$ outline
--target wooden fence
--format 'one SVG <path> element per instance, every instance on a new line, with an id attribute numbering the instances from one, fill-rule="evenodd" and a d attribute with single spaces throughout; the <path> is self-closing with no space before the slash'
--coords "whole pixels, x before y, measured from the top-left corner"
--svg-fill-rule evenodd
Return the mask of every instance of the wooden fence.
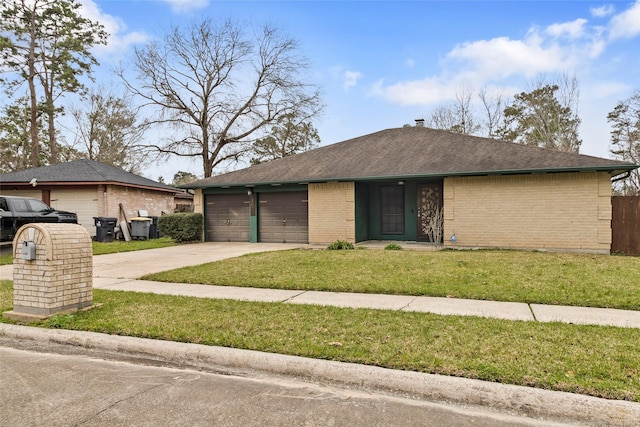
<path id="1" fill-rule="evenodd" d="M 628 255 L 640 256 L 640 196 L 616 196 L 612 198 L 612 236 L 611 253 L 622 253 Z"/>

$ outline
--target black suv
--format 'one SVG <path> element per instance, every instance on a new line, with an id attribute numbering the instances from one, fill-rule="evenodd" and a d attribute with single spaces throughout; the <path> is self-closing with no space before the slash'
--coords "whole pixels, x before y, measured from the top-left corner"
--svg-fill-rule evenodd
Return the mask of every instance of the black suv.
<path id="1" fill-rule="evenodd" d="M 4 196 L 0 195 L 0 241 L 8 241 L 12 240 L 16 232 L 22 225 L 30 223 L 78 223 L 76 213 L 55 210 L 42 201 L 33 198 L 13 196 Z"/>

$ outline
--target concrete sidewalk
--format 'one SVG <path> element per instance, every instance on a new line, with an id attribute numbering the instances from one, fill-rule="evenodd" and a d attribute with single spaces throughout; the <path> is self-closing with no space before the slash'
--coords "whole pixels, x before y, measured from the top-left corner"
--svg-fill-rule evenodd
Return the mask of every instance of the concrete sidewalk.
<path id="1" fill-rule="evenodd" d="M 498 412 L 530 417 L 553 424 L 633 426 L 640 416 L 640 405 L 632 402 L 614 401 L 581 395 L 469 379 L 393 370 L 369 366 L 226 348 L 75 331 L 43 329 L 0 323 L 0 345 L 22 347 L 39 351 L 68 353 L 145 364 L 157 364 L 215 372 L 223 372 L 246 377 L 258 375 L 274 375 L 327 384 L 337 384 L 365 391 L 378 390 L 429 401 L 452 403 L 469 407 L 492 408 Z M 94 288 L 190 296 L 201 298 L 218 298 L 303 304 L 318 304 L 345 307 L 416 311 L 455 315 L 467 315 L 527 321 L 546 321 L 640 327 L 640 312 L 632 311 L 535 305 L 442 298 L 263 289 L 168 283 L 137 280 L 142 275 L 190 265 L 195 265 L 254 252 L 288 249 L 309 246 L 223 243 L 206 243 L 94 257 Z M 0 270 L 0 279 L 12 279 L 12 266 L 2 266 Z"/>
<path id="2" fill-rule="evenodd" d="M 199 243 L 150 250 L 94 256 L 94 288 L 99 289 L 142 292 L 203 298 L 234 299 L 238 300 L 323 305 L 350 308 L 362 308 L 434 313 L 444 315 L 466 315 L 511 320 L 568 323 L 640 328 L 640 311 L 503 302 L 446 298 L 325 292 L 293 290 L 263 289 L 240 287 L 157 282 L 136 280 L 147 274 L 231 258 L 250 253 L 312 247 L 308 245 L 293 244 L 237 243 Z M 12 266 L 1 266 L 0 279 L 12 279 Z"/>

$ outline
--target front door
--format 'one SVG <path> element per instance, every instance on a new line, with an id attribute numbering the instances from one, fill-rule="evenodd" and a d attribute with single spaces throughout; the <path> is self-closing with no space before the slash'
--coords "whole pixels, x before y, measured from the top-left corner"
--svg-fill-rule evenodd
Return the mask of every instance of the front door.
<path id="1" fill-rule="evenodd" d="M 380 229 L 381 234 L 386 235 L 401 235 L 405 233 L 404 190 L 404 186 L 394 185 L 385 185 L 380 187 L 381 216 Z"/>
<path id="2" fill-rule="evenodd" d="M 417 222 L 417 241 L 424 241 L 442 243 L 444 230 L 443 195 L 443 183 L 430 183 L 428 184 L 417 184 Z"/>

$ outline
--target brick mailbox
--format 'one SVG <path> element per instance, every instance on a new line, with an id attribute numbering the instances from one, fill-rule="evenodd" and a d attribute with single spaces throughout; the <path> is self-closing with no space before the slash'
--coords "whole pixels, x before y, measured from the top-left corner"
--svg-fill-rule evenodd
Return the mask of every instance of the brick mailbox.
<path id="1" fill-rule="evenodd" d="M 93 306 L 93 288 L 92 284 L 93 272 L 91 237 L 83 227 L 77 224 L 35 223 L 23 226 L 18 231 L 13 242 L 14 260 L 13 269 L 14 303 L 13 311 L 2 313 L 5 318 L 23 321 L 27 321 L 43 319 L 59 313 L 68 313 Z"/>

